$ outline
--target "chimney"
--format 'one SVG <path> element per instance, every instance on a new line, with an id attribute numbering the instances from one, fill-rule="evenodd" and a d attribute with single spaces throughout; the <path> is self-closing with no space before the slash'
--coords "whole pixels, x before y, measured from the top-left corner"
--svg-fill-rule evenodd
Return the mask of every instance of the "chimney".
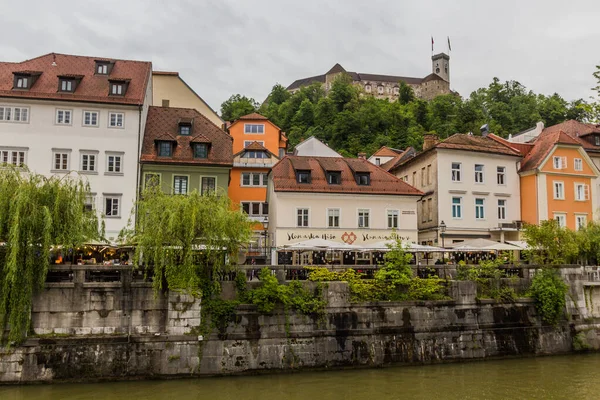
<path id="1" fill-rule="evenodd" d="M 358 153 L 358 158 L 361 159 L 365 160 L 366 158 L 366 153 L 362 152 Z"/>
<path id="2" fill-rule="evenodd" d="M 423 147 L 423 151 L 425 151 L 433 147 L 439 142 L 438 137 L 437 135 L 433 134 L 425 134 L 424 137 Z"/>
<path id="3" fill-rule="evenodd" d="M 489 126 L 488 124 L 484 124 L 480 129 L 481 135 L 482 137 L 486 137 L 489 133 Z"/>

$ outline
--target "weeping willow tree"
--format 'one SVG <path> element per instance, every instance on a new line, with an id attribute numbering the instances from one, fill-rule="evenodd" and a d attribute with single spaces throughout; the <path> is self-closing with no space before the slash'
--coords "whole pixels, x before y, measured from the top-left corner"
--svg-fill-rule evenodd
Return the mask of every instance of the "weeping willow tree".
<path id="1" fill-rule="evenodd" d="M 95 212 L 85 211 L 85 202 L 89 192 L 89 186 L 81 180 L 70 176 L 49 178 L 23 170 L 4 166 L 0 170 L 0 329 L 3 334 L 8 327 L 8 342 L 19 342 L 29 330 L 32 299 L 36 292 L 43 287 L 50 264 L 50 254 L 52 246 L 62 246 L 65 251 L 71 250 L 86 240 L 99 238 L 97 218 Z"/>
<path id="2" fill-rule="evenodd" d="M 198 291 L 202 280 L 226 266 L 226 255 L 236 257 L 241 246 L 248 243 L 251 233 L 251 225 L 245 214 L 233 209 L 229 198 L 225 195 L 200 195 L 196 190 L 187 195 L 169 195 L 163 193 L 156 186 L 144 192 L 137 204 L 137 219 L 135 232 L 128 235 L 131 242 L 135 244 L 134 265 L 149 268 L 154 272 L 154 288 L 157 292 L 172 289 L 191 291 Z"/>

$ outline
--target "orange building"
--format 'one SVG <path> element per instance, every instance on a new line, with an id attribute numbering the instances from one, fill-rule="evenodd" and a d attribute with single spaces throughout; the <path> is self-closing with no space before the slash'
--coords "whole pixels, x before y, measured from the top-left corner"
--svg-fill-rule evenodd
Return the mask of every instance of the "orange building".
<path id="1" fill-rule="evenodd" d="M 268 239 L 264 234 L 268 223 L 268 206 L 266 202 L 267 182 L 267 176 L 272 167 L 285 155 L 287 147 L 287 138 L 282 130 L 261 114 L 254 113 L 241 117 L 232 124 L 228 130 L 233 140 L 234 163 L 231 171 L 228 192 L 230 198 L 236 204 L 256 222 L 254 227 L 255 235 L 252 245 L 247 255 L 248 260 L 254 258 L 257 263 L 264 262 L 269 254 L 266 250 Z"/>
<path id="2" fill-rule="evenodd" d="M 566 133 L 562 130 L 547 128 L 531 143 L 508 144 L 519 149 L 525 156 L 520 166 L 521 210 L 522 221 L 538 225 L 542 220 L 556 219 L 560 225 L 573 230 L 579 229 L 593 219 L 596 211 L 594 206 L 597 202 L 597 180 L 600 172 L 586 151 L 587 144 L 576 136 Z"/>

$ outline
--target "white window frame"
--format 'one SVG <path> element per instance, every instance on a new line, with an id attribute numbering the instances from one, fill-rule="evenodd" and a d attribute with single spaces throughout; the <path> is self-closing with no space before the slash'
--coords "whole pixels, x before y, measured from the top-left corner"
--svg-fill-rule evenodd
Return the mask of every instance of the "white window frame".
<path id="1" fill-rule="evenodd" d="M 257 124 L 248 123 L 244 124 L 244 134 L 250 134 L 261 135 L 265 134 L 265 124 Z M 258 128 L 257 131 L 257 132 L 248 131 L 249 126 L 250 127 L 262 127 L 262 132 L 258 132 Z M 252 130 L 252 129 L 253 128 L 249 129 Z"/>
<path id="2" fill-rule="evenodd" d="M 340 228 L 341 220 L 341 209 L 339 208 L 327 208 L 327 219 L 326 224 L 327 228 Z M 331 220 L 332 217 L 335 222 L 337 217 L 337 224 L 330 224 Z M 334 214 L 337 212 L 337 215 Z"/>
<path id="3" fill-rule="evenodd" d="M 0 166 L 5 165 L 12 165 L 20 168 L 27 165 L 27 159 L 28 147 L 0 147 Z M 22 160 L 20 160 L 21 156 L 22 152 Z"/>
<path id="4" fill-rule="evenodd" d="M 371 227 L 371 220 L 370 216 L 371 212 L 371 209 L 365 208 L 360 208 L 358 209 L 357 210 L 357 228 L 360 229 L 370 229 Z M 362 227 L 361 224 L 361 217 L 362 219 Z"/>
<path id="5" fill-rule="evenodd" d="M 485 184 L 485 166 L 482 164 L 475 164 L 474 167 L 475 180 L 475 184 Z M 481 167 L 481 171 L 477 171 L 477 167 Z"/>
<path id="6" fill-rule="evenodd" d="M 157 184 L 160 189 L 162 182 L 162 174 L 159 172 L 152 171 L 148 171 L 143 173 L 143 188 L 146 189 L 147 187 L 147 178 L 145 178 L 149 175 L 156 176 L 158 176 L 158 180 Z"/>
<path id="7" fill-rule="evenodd" d="M 62 79 L 60 80 L 61 88 L 60 92 L 73 92 L 73 84 L 74 84 L 73 80 L 69 79 Z"/>
<path id="8" fill-rule="evenodd" d="M 89 211 L 95 211 L 97 208 L 97 197 L 96 193 L 89 193 L 89 194 L 84 201 L 84 208 L 88 206 L 89 204 L 90 208 Z"/>
<path id="9" fill-rule="evenodd" d="M 189 188 L 190 180 L 190 175 L 184 174 L 175 174 L 175 172 L 172 176 L 172 194 L 177 195 L 186 195 L 190 192 Z M 178 191 L 176 185 L 176 184 L 176 178 L 185 178 L 185 192 L 181 191 L 181 186 Z"/>
<path id="10" fill-rule="evenodd" d="M 111 95 L 113 95 L 122 96 L 124 92 L 124 84 L 122 83 L 111 83 Z"/>
<path id="11" fill-rule="evenodd" d="M 246 212 L 242 209 L 244 208 L 244 204 L 248 204 L 248 211 L 247 215 L 253 217 L 267 217 L 269 212 L 265 213 L 264 208 L 265 204 L 267 204 L 267 208 L 268 208 L 268 204 L 269 203 L 260 201 L 252 200 L 243 200 L 245 201 L 240 201 L 241 208 L 239 209 L 243 212 Z M 253 213 L 253 205 L 255 204 L 259 204 L 259 213 Z"/>
<path id="12" fill-rule="evenodd" d="M 506 220 L 507 208 L 507 200 L 505 199 L 498 199 L 497 202 L 497 212 L 498 220 Z M 502 206 L 501 204 L 502 201 Z"/>
<path id="13" fill-rule="evenodd" d="M 558 200 L 565 200 L 565 186 L 563 181 L 553 181 L 553 199 Z M 560 192 L 561 192 L 559 197 L 557 194 L 557 188 L 559 187 L 561 188 Z"/>
<path id="14" fill-rule="evenodd" d="M 200 175 L 199 187 L 199 191 L 201 195 L 202 195 L 206 194 L 203 191 L 203 182 L 202 182 L 204 178 L 214 178 L 214 191 L 215 195 L 218 189 L 218 178 L 217 176 L 207 175 L 202 175 L 201 177 Z"/>
<path id="15" fill-rule="evenodd" d="M 452 219 L 463 219 L 462 214 L 463 201 L 463 197 L 459 196 L 454 196 L 452 197 L 451 198 L 451 213 Z M 459 201 L 458 203 L 454 203 L 454 199 L 458 199 Z M 455 213 L 455 208 L 459 212 Z M 457 215 L 459 216 L 455 216 L 455 214 Z"/>
<path id="16" fill-rule="evenodd" d="M 29 78 L 29 77 L 24 76 L 26 77 L 18 77 L 17 79 L 16 88 L 23 89 L 24 89 L 28 88 Z"/>
<path id="17" fill-rule="evenodd" d="M 106 151 L 105 154 L 105 170 L 104 175 L 123 175 L 124 167 L 124 153 L 120 152 Z M 110 171 L 110 157 L 116 157 L 113 161 L 113 171 Z M 119 159 L 119 170 L 116 170 L 116 160 L 117 156 Z"/>
<path id="18" fill-rule="evenodd" d="M 64 173 L 70 171 L 70 167 L 71 155 L 72 149 L 64 149 L 52 148 L 52 157 L 51 172 L 60 173 Z M 60 162 L 59 168 L 56 168 L 57 164 L 56 163 L 56 155 L 60 155 Z M 66 159 L 66 167 L 62 168 L 63 164 Z"/>
<path id="19" fill-rule="evenodd" d="M 600 146 L 600 136 L 595 136 L 595 144 L 596 146 Z"/>
<path id="20" fill-rule="evenodd" d="M 264 147 L 264 141 L 254 140 L 244 140 L 244 148 L 246 148 L 251 144 L 254 142 L 258 142 L 260 145 Z"/>
<path id="21" fill-rule="evenodd" d="M 506 173 L 507 169 L 505 166 L 497 166 L 497 184 L 501 186 L 506 186 L 507 184 L 507 177 Z"/>
<path id="22" fill-rule="evenodd" d="M 368 85 L 365 85 L 365 92 L 370 93 L 371 93 L 372 89 L 371 85 L 370 84 L 366 84 Z"/>
<path id="23" fill-rule="evenodd" d="M 556 170 L 561 170 L 566 168 L 567 166 L 567 160 L 566 156 L 553 156 L 553 168 Z"/>
<path id="24" fill-rule="evenodd" d="M 100 116 L 100 112 L 96 110 L 83 110 L 82 115 L 82 126 L 85 127 L 99 127 Z M 89 112 L 90 118 L 90 122 L 88 125 L 86 122 L 86 114 L 88 114 Z M 92 117 L 94 114 L 96 117 L 96 122 L 94 125 L 92 122 L 93 118 Z"/>
<path id="25" fill-rule="evenodd" d="M 91 174 L 98 174 L 98 166 L 99 156 L 98 158 L 99 153 L 98 151 L 84 150 L 80 150 L 80 155 L 79 159 L 80 163 L 79 171 L 82 173 Z M 93 163 L 94 167 L 93 169 L 89 169 L 90 157 L 93 157 L 94 159 Z M 88 169 L 84 169 L 84 157 L 87 156 Z"/>
<path id="26" fill-rule="evenodd" d="M 567 226 L 566 213 L 554 213 L 553 215 L 553 219 L 557 221 L 559 226 L 559 227 L 564 228 L 568 227 Z M 561 222 L 562 219 L 562 224 Z"/>
<path id="27" fill-rule="evenodd" d="M 103 213 L 106 218 L 116 219 L 117 218 L 121 218 L 122 210 L 122 194 L 103 193 Z M 111 208 L 114 208 L 114 200 L 118 201 L 117 202 L 117 215 L 112 214 L 111 210 L 111 215 L 107 215 L 107 200 L 111 199 Z"/>
<path id="28" fill-rule="evenodd" d="M 585 214 L 576 214 L 575 217 L 575 224 L 576 230 L 580 230 L 586 227 L 587 225 L 587 215 Z M 581 224 L 580 220 L 584 221 Z"/>
<path id="29" fill-rule="evenodd" d="M 104 63 L 98 63 L 97 66 L 97 74 L 106 75 L 108 74 L 108 64 Z"/>
<path id="30" fill-rule="evenodd" d="M 64 109 L 58 108 L 60 109 L 56 109 L 55 118 L 55 124 L 58 125 L 71 126 L 73 122 L 73 111 L 70 109 Z M 62 112 L 62 123 L 59 119 L 59 116 Z M 66 117 L 68 114 L 68 118 L 69 122 L 63 122 L 67 119 Z"/>
<path id="31" fill-rule="evenodd" d="M 475 209 L 475 219 L 479 221 L 486 220 L 485 205 L 485 198 L 476 198 L 474 199 Z M 479 199 L 482 203 L 480 204 L 476 203 Z"/>
<path id="32" fill-rule="evenodd" d="M 386 218 L 387 228 L 390 229 L 398 229 L 400 225 L 399 223 L 400 217 L 400 211 L 397 209 L 386 209 Z M 395 225 L 394 223 L 395 220 Z M 392 222 L 391 224 L 389 223 Z"/>
<path id="33" fill-rule="evenodd" d="M 243 187 L 267 187 L 268 177 L 268 172 L 242 172 L 240 175 L 240 186 Z M 259 175 L 259 184 L 257 185 L 254 184 L 254 177 L 255 175 Z M 248 184 L 244 184 L 244 175 L 248 175 L 249 177 L 249 182 Z"/>
<path id="34" fill-rule="evenodd" d="M 300 208 L 296 208 L 296 227 L 302 228 L 309 227 L 310 227 L 310 208 L 307 208 L 304 207 Z M 299 224 L 299 217 L 303 218 L 302 219 L 302 224 Z M 306 226 L 304 223 L 305 217 L 306 219 Z M 301 216 L 300 211 L 302 211 L 302 215 Z"/>
<path id="35" fill-rule="evenodd" d="M 588 201 L 590 198 L 590 186 L 587 184 L 579 182 L 575 182 L 574 185 L 574 197 L 575 201 Z M 580 186 L 582 188 L 580 192 L 579 190 Z M 580 193 L 584 196 L 582 198 L 580 195 Z"/>
<path id="36" fill-rule="evenodd" d="M 125 112 L 110 111 L 108 114 L 107 127 L 113 129 L 124 129 L 125 125 Z M 121 124 L 119 127 L 118 122 L 118 117 L 121 116 Z M 115 117 L 115 125 L 112 124 L 112 119 L 114 115 Z"/>
<path id="37" fill-rule="evenodd" d="M 574 158 L 574 170 L 577 171 L 583 171 L 583 160 L 580 158 Z"/>
<path id="38" fill-rule="evenodd" d="M 0 123 L 4 122 L 7 123 L 29 123 L 30 119 L 30 108 L 21 106 L 0 105 Z M 18 119 L 15 118 L 18 114 Z"/>
<path id="39" fill-rule="evenodd" d="M 452 182 L 462 182 L 462 163 L 458 162 L 452 162 L 451 165 L 451 177 Z M 453 167 L 458 164 L 458 168 Z"/>

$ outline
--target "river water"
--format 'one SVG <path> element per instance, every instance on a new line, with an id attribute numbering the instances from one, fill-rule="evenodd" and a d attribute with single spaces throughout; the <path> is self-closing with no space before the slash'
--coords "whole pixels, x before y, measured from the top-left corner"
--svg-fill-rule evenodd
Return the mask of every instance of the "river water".
<path id="1" fill-rule="evenodd" d="M 111 382 L 88 384 L 65 384 L 0 387 L 0 400 L 42 399 L 47 400 L 89 400 L 93 399 L 130 400 L 180 399 L 211 400 L 238 400 L 249 399 L 272 400 L 339 400 L 359 399 L 364 400 L 413 399 L 475 399 L 480 400 L 519 399 L 600 399 L 600 354 L 589 354 L 451 364 L 318 372 L 230 377 L 223 377 L 158 381 Z"/>

